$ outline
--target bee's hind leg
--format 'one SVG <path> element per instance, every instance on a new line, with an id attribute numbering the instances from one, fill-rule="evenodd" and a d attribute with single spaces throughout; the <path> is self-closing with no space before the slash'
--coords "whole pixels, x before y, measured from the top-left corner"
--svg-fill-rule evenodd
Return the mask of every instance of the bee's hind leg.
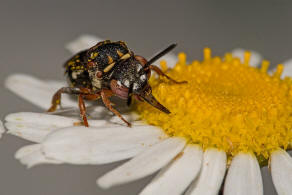
<path id="1" fill-rule="evenodd" d="M 98 95 L 94 94 L 92 94 L 90 89 L 85 88 L 69 87 L 64 87 L 60 89 L 54 94 L 54 95 L 52 99 L 52 104 L 50 108 L 49 107 L 48 112 L 54 112 L 57 108 L 57 106 L 61 104 L 61 95 L 62 93 L 78 95 L 78 103 L 80 111 L 80 115 L 82 119 L 85 126 L 87 127 L 89 126 L 88 123 L 86 113 L 86 109 L 85 104 L 83 98 L 94 99 L 94 98 L 97 99 L 98 97 Z"/>
<path id="2" fill-rule="evenodd" d="M 63 87 L 61 88 L 54 94 L 52 99 L 51 106 L 47 111 L 48 112 L 54 112 L 57 108 L 57 106 L 61 104 L 61 95 L 62 93 L 71 94 L 79 94 L 84 93 L 82 89 L 74 87 Z"/>

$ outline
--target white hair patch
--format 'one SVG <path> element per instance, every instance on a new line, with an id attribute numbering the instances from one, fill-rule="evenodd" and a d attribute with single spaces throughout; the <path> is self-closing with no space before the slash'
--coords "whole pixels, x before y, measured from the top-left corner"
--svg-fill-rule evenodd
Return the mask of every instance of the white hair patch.
<path id="1" fill-rule="evenodd" d="M 143 67 L 139 64 L 137 67 L 137 72 L 139 72 L 142 68 Z"/>
<path id="2" fill-rule="evenodd" d="M 136 90 L 137 90 L 139 85 L 136 83 L 133 84 L 133 89 Z"/>
<path id="3" fill-rule="evenodd" d="M 130 86 L 129 80 L 125 80 L 124 83 L 125 86 L 128 87 Z"/>
<path id="4" fill-rule="evenodd" d="M 147 80 L 146 79 L 146 75 L 144 74 L 140 76 L 140 80 L 143 81 Z"/>
<path id="5" fill-rule="evenodd" d="M 84 71 L 82 70 L 76 70 L 78 71 L 73 71 L 72 73 L 72 77 L 73 79 L 77 79 L 78 75 L 79 75 Z"/>

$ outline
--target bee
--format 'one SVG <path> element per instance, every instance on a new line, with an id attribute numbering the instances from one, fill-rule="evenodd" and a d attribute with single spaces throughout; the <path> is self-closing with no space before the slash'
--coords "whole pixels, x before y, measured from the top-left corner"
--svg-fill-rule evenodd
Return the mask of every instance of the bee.
<path id="1" fill-rule="evenodd" d="M 134 54 L 127 46 L 125 42 L 121 41 L 113 42 L 109 40 L 105 40 L 86 50 L 79 52 L 68 60 L 64 65 L 66 74 L 68 78 L 69 87 L 62 87 L 53 95 L 51 107 L 48 110 L 48 112 L 54 112 L 61 103 L 61 95 L 62 93 L 78 95 L 78 103 L 80 111 L 80 115 L 83 121 L 84 126 L 89 127 L 86 114 L 86 109 L 84 100 L 96 100 L 101 98 L 105 106 L 122 120 L 129 126 L 131 125 L 113 106 L 109 98 L 112 96 L 116 96 L 127 101 L 127 105 L 131 105 L 131 98 L 134 97 L 138 100 L 145 101 L 154 107 L 167 114 L 171 112 L 157 101 L 155 97 L 152 94 L 152 89 L 148 82 L 152 70 L 158 74 L 177 84 L 185 83 L 185 81 L 179 82 L 164 74 L 160 68 L 151 64 L 176 47 L 176 44 L 172 44 L 148 61 L 144 57 Z"/>

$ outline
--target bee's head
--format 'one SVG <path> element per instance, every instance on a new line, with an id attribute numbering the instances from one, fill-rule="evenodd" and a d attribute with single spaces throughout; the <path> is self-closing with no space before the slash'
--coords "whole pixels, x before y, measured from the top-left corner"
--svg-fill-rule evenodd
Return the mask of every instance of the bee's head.
<path id="1" fill-rule="evenodd" d="M 157 54 L 147 62 L 144 57 L 138 56 L 132 56 L 126 60 L 118 64 L 115 70 L 113 77 L 114 80 L 111 81 L 111 88 L 114 93 L 121 98 L 128 99 L 127 105 L 130 105 L 131 101 L 131 95 L 135 96 L 138 100 L 144 100 L 156 108 L 168 114 L 171 112 L 158 102 L 152 94 L 152 90 L 150 85 L 148 83 L 148 79 L 150 75 L 150 71 L 149 66 L 158 59 L 176 47 L 176 44 L 172 44 L 165 49 Z"/>
<path id="2" fill-rule="evenodd" d="M 147 79 L 148 81 L 147 75 L 141 63 L 133 58 L 129 58 L 128 60 L 124 61 L 121 63 L 116 65 L 113 75 L 113 77 L 114 81 L 112 81 L 111 88 L 114 93 L 121 98 L 125 99 L 128 98 L 128 95 L 137 94 L 139 94 L 147 84 Z M 126 90 L 130 94 L 124 94 Z"/>
<path id="3" fill-rule="evenodd" d="M 133 96 L 140 100 L 144 100 L 153 106 L 162 111 L 166 113 L 170 113 L 170 111 L 162 105 L 156 100 L 152 94 L 152 90 L 150 85 L 148 83 L 148 78 L 147 71 L 144 70 L 143 66 L 144 64 L 137 60 L 132 58 L 118 65 L 115 70 L 114 77 L 115 79 L 111 81 L 111 90 L 119 97 L 123 99 L 128 99 L 128 104 L 130 104 L 131 96 Z"/>

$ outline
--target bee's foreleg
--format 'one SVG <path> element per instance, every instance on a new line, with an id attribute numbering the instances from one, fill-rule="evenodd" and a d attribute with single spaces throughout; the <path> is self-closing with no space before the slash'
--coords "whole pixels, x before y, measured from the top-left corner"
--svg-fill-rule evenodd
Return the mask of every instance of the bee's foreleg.
<path id="1" fill-rule="evenodd" d="M 109 97 L 113 95 L 112 91 L 111 90 L 103 89 L 101 92 L 101 97 L 103 101 L 103 102 L 108 109 L 116 115 L 127 124 L 127 126 L 131 127 L 131 123 L 129 123 L 126 119 L 125 120 L 122 116 L 117 110 L 112 107 L 112 104 L 108 98 Z"/>
<path id="2" fill-rule="evenodd" d="M 149 66 L 145 68 L 151 70 L 152 70 L 156 72 L 159 76 L 162 76 L 173 82 L 177 84 L 187 83 L 187 81 L 177 81 L 173 79 L 167 75 L 158 67 L 154 65 L 149 65 Z"/>

